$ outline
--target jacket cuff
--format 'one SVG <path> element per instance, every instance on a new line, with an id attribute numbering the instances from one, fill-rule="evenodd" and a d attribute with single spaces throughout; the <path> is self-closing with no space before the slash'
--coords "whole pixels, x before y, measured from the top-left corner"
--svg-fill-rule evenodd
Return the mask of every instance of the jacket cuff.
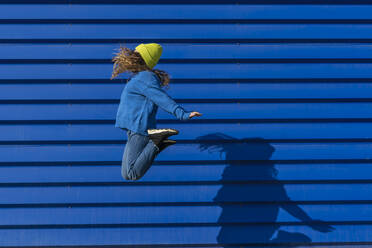
<path id="1" fill-rule="evenodd" d="M 189 116 L 191 112 L 187 111 L 184 110 L 181 106 L 177 106 L 175 110 L 175 115 L 178 119 L 182 120 L 186 120 L 190 119 Z"/>
<path id="2" fill-rule="evenodd" d="M 191 118 L 189 116 L 191 112 L 192 111 L 188 112 L 190 111 L 185 111 L 183 116 L 182 120 L 187 120 Z"/>

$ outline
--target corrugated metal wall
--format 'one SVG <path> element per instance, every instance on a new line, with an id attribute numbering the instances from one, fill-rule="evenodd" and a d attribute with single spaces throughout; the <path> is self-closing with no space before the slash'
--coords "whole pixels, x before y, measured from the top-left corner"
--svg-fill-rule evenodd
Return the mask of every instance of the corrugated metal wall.
<path id="1" fill-rule="evenodd" d="M 170 2 L 80 1 L 0 1 L 0 246 L 126 246 L 143 245 L 147 247 L 258 247 L 297 244 L 303 248 L 312 245 L 372 244 L 372 163 L 372 102 L 372 4 L 351 5 L 347 2 L 323 1 L 264 2 L 260 5 L 249 1 L 231 2 Z M 159 155 L 150 170 L 140 181 L 132 182 L 121 179 L 120 167 L 127 134 L 114 127 L 114 119 L 125 79 L 110 81 L 113 51 L 122 43 L 133 49 L 139 43 L 159 42 L 165 49 L 157 67 L 170 73 L 172 78 L 169 94 L 188 111 L 200 111 L 204 116 L 183 123 L 159 108 L 158 128 L 172 127 L 181 131 L 175 138 L 178 142 Z"/>

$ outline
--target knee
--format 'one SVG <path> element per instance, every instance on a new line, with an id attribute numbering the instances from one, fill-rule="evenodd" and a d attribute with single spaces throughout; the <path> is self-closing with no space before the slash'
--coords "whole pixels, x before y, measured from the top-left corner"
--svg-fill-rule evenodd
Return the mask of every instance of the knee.
<path id="1" fill-rule="evenodd" d="M 139 177 L 136 175 L 132 173 L 127 174 L 127 173 L 122 171 L 122 176 L 125 180 L 132 181 L 136 181 L 140 179 L 142 177 Z"/>
<path id="2" fill-rule="evenodd" d="M 127 173 L 123 170 L 121 172 L 122 178 L 126 180 L 130 180 L 130 178 Z"/>

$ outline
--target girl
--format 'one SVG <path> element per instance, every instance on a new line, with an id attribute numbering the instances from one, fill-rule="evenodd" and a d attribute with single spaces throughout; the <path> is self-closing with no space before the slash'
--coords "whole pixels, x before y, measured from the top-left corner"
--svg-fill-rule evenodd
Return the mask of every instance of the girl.
<path id="1" fill-rule="evenodd" d="M 127 132 L 128 139 L 123 154 L 121 170 L 122 177 L 127 180 L 138 180 L 147 172 L 157 154 L 158 154 L 168 146 L 177 142 L 166 138 L 179 133 L 177 129 L 156 129 L 156 115 L 158 106 L 181 120 L 188 120 L 195 116 L 201 116 L 202 113 L 186 111 L 171 98 L 161 87 L 169 84 L 169 76 L 166 72 L 152 68 L 157 64 L 162 53 L 162 49 L 161 45 L 154 43 L 145 44 L 141 43 L 134 50 L 121 46 L 118 52 L 112 60 L 114 63 L 111 79 L 117 77 L 120 73 L 127 72 L 132 74 L 127 83 L 121 95 L 120 103 L 117 112 L 115 126 Z"/>

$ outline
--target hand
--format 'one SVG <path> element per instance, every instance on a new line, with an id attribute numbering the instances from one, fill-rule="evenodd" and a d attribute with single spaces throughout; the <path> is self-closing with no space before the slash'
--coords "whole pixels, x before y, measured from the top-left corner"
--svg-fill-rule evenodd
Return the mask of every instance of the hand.
<path id="1" fill-rule="evenodd" d="M 196 112 L 191 112 L 189 116 L 189 118 L 191 118 L 195 116 L 201 116 L 202 114 L 198 112 L 194 111 Z"/>

